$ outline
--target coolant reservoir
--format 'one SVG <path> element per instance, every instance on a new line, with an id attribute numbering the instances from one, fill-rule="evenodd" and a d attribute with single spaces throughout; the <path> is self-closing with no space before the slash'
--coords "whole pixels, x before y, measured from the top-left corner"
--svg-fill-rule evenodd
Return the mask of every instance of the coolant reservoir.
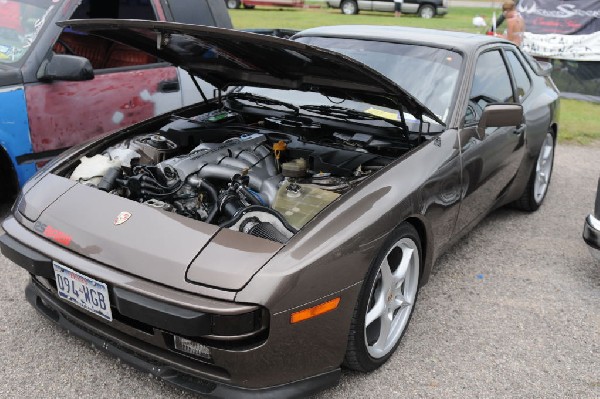
<path id="1" fill-rule="evenodd" d="M 70 179 L 89 185 L 96 185 L 100 182 L 102 178 L 110 168 L 120 168 L 121 164 L 119 160 L 112 160 L 107 156 L 98 154 L 89 158 L 84 156 L 80 160 L 80 164 L 76 167 L 71 176 Z"/>
<path id="2" fill-rule="evenodd" d="M 298 230 L 302 227 L 328 205 L 333 201 L 339 197 L 339 194 L 319 188 L 313 185 L 292 183 L 285 181 L 279 189 L 273 203 L 273 208 L 282 214 L 288 223 Z"/>

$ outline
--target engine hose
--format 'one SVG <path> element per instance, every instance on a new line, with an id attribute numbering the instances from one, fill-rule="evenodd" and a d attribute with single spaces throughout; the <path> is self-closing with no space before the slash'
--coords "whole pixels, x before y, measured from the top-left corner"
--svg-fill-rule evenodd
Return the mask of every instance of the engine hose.
<path id="1" fill-rule="evenodd" d="M 208 194 L 212 202 L 212 206 L 208 212 L 208 216 L 204 222 L 211 223 L 215 217 L 218 211 L 218 194 L 216 190 L 213 185 L 202 179 L 200 182 L 200 188 L 205 190 Z"/>
<path id="2" fill-rule="evenodd" d="M 247 189 L 250 194 L 258 200 L 258 203 L 254 205 L 257 205 L 268 206 L 268 205 L 262 198 L 259 193 L 249 188 Z"/>
<path id="3" fill-rule="evenodd" d="M 268 207 L 256 205 L 252 205 L 243 209 L 236 213 L 233 217 L 226 221 L 218 225 L 223 228 L 228 228 L 233 225 L 245 214 L 249 212 L 262 212 L 267 213 L 277 218 L 284 228 L 294 235 L 298 230 L 289 224 L 286 220 L 279 212 Z"/>
<path id="4" fill-rule="evenodd" d="M 253 194 L 253 192 L 246 187 L 240 185 L 239 190 L 246 200 L 252 205 L 265 205 L 257 198 L 257 194 Z"/>
<path id="5" fill-rule="evenodd" d="M 178 184 L 176 184 L 172 187 L 176 186 L 173 190 L 169 192 L 165 192 L 158 194 L 156 194 L 156 196 L 162 198 L 170 196 L 176 193 L 184 184 L 184 182 L 183 181 Z"/>

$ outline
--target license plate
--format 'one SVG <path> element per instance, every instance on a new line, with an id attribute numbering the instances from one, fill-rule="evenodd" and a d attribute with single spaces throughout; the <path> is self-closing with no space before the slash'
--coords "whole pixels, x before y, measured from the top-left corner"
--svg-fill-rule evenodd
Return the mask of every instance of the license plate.
<path id="1" fill-rule="evenodd" d="M 56 262 L 53 262 L 53 267 L 55 272 L 56 284 L 59 296 L 64 299 L 80 307 L 109 321 L 112 321 L 112 313 L 110 307 L 108 291 L 106 284 L 93 279 L 71 269 Z"/>

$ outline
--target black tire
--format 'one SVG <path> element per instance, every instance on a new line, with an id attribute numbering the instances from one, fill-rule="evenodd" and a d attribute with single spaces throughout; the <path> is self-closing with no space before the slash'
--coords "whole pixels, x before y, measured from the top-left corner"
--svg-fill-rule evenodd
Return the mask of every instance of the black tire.
<path id="1" fill-rule="evenodd" d="M 555 138 L 552 131 L 548 131 L 530 175 L 527 185 L 520 198 L 513 203 L 515 208 L 528 212 L 533 212 L 538 210 L 546 196 L 550 183 L 552 174 L 555 145 Z M 549 171 L 546 177 L 546 183 L 543 192 L 540 192 L 540 185 L 539 181 L 540 177 L 540 163 L 546 152 L 551 157 L 546 161 L 546 165 L 549 161 Z M 551 145 L 550 152 L 544 151 L 549 141 Z"/>
<path id="2" fill-rule="evenodd" d="M 229 9 L 236 9 L 240 8 L 241 4 L 241 0 L 225 0 L 226 7 Z"/>
<path id="3" fill-rule="evenodd" d="M 15 173 L 9 158 L 3 151 L 0 146 L 0 201 L 7 201 L 13 199 L 17 192 L 17 182 Z"/>
<path id="4" fill-rule="evenodd" d="M 353 15 L 358 14 L 359 11 L 357 3 L 355 0 L 344 0 L 340 5 L 340 9 L 343 14 L 349 15 Z"/>
<path id="5" fill-rule="evenodd" d="M 427 4 L 423 5 L 419 8 L 418 13 L 419 17 L 426 19 L 428 19 L 433 18 L 436 14 L 436 10 L 434 6 L 432 5 Z"/>
<path id="6" fill-rule="evenodd" d="M 348 368 L 364 372 L 372 371 L 385 363 L 397 348 L 409 324 L 417 298 L 422 256 L 421 241 L 415 228 L 410 223 L 402 223 L 390 236 L 386 241 L 371 266 L 362 287 L 354 312 L 348 337 L 347 349 L 343 365 Z M 395 278 L 397 273 L 402 274 L 400 266 L 408 251 L 410 257 L 406 259 L 407 264 L 405 277 L 401 283 L 396 280 L 388 291 L 385 287 L 384 279 L 381 272 L 384 261 L 389 265 L 391 279 Z M 386 346 L 381 350 L 376 347 L 382 338 L 381 334 L 383 327 L 382 322 L 384 313 L 391 317 L 390 327 L 385 339 Z M 375 308 L 381 308 L 381 317 L 374 319 L 367 325 L 367 315 L 371 313 L 376 314 L 380 312 Z M 401 292 L 400 298 L 411 305 L 396 305 L 399 297 L 397 291 Z M 394 321 L 399 322 L 395 328 Z M 373 351 L 380 351 L 374 355 Z M 399 306 L 392 310 L 393 306 Z"/>
<path id="7" fill-rule="evenodd" d="M 243 4 L 243 8 L 246 9 L 254 9 L 255 7 L 255 5 L 249 5 Z"/>

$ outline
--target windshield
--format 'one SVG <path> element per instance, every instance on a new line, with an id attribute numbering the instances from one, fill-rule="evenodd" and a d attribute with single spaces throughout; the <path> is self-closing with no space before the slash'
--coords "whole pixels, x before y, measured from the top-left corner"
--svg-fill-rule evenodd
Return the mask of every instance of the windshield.
<path id="1" fill-rule="evenodd" d="M 0 63 L 11 63 L 18 62 L 27 51 L 36 38 L 41 29 L 44 25 L 51 11 L 56 8 L 59 0 L 0 0 Z"/>
<path id="2" fill-rule="evenodd" d="M 438 116 L 442 121 L 446 122 L 454 94 L 457 87 L 459 72 L 462 62 L 462 56 L 458 53 L 448 50 L 420 45 L 340 38 L 306 37 L 300 37 L 297 41 L 335 51 L 353 58 L 367 65 L 387 77 L 413 96 Z"/>

